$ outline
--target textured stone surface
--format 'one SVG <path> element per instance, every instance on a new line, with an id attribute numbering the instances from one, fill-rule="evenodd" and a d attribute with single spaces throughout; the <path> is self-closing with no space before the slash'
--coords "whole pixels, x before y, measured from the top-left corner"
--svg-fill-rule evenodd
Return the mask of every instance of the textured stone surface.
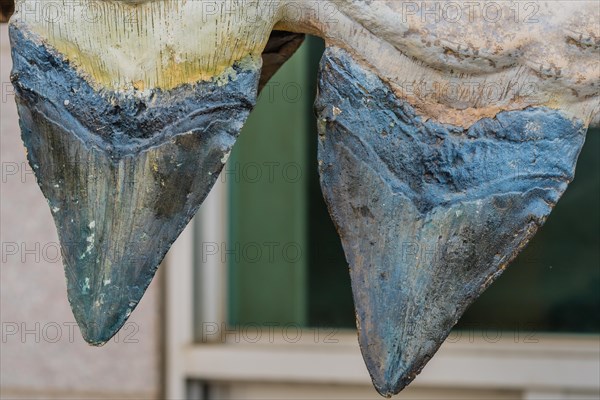
<path id="1" fill-rule="evenodd" d="M 322 61 L 316 110 L 319 117 L 319 158 L 322 189 L 341 238 L 350 267 L 361 350 L 377 390 L 385 397 L 396 393 L 410 383 L 436 351 L 469 304 L 497 277 L 542 224 L 574 176 L 575 164 L 586 135 L 583 124 L 555 110 L 540 107 L 500 113 L 493 119 L 482 119 L 468 129 L 422 120 L 409 104 L 395 96 L 377 76 L 363 69 L 343 50 L 329 47 Z"/>
<path id="2" fill-rule="evenodd" d="M 28 159 L 52 211 L 59 234 L 67 279 L 69 300 L 85 339 L 92 344 L 102 344 L 115 334 L 138 303 L 166 252 L 194 214 L 214 183 L 256 98 L 259 71 L 239 68 L 217 81 L 182 86 L 170 91 L 154 91 L 143 94 L 129 94 L 95 91 L 67 63 L 12 24 L 10 32 L 13 49 L 13 74 L 22 135 L 28 151 Z"/>

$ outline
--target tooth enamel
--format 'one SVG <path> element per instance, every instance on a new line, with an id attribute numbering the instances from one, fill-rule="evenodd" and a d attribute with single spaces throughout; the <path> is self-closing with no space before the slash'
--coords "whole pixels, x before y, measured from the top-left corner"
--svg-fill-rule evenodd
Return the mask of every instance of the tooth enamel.
<path id="1" fill-rule="evenodd" d="M 507 259 L 512 259 L 541 225 L 574 176 L 575 164 L 585 137 L 584 122 L 545 107 L 500 113 L 493 119 L 482 119 L 468 129 L 426 121 L 405 101 L 390 94 L 390 88 L 341 49 L 329 48 L 324 55 L 320 69 L 317 113 L 322 116 L 332 112 L 327 104 L 337 104 L 342 111 L 337 117 L 320 126 L 319 147 L 321 186 L 333 220 L 338 228 L 350 268 L 361 350 L 376 388 L 384 397 L 396 394 L 416 376 L 441 344 L 468 305 L 503 271 Z M 396 127 L 386 137 L 379 134 L 391 119 Z M 373 96 L 368 105 L 360 101 L 366 92 Z M 488 177 L 485 166 L 491 167 L 497 175 Z M 535 136 L 523 134 L 535 126 Z M 519 167 L 516 171 L 507 160 L 514 161 Z M 534 153 L 538 162 L 529 161 Z"/>
<path id="2" fill-rule="evenodd" d="M 150 96 L 104 90 L 99 92 L 24 26 L 13 22 L 10 28 L 11 40 L 15 43 L 13 72 L 19 79 L 16 85 L 16 99 L 21 120 L 22 134 L 30 163 L 41 167 L 34 170 L 45 196 L 49 199 L 62 246 L 69 300 L 85 340 L 94 345 L 101 345 L 116 333 L 137 305 L 169 247 L 192 217 L 217 178 L 217 174 L 208 175 L 209 171 L 220 171 L 235 140 L 256 99 L 260 70 L 253 59 L 236 64 L 218 84 L 215 80 L 181 86 L 172 90 L 156 90 Z M 50 80 L 39 67 L 48 64 L 55 66 Z M 66 109 L 64 93 L 73 93 Z M 48 186 L 44 182 L 61 182 Z"/>

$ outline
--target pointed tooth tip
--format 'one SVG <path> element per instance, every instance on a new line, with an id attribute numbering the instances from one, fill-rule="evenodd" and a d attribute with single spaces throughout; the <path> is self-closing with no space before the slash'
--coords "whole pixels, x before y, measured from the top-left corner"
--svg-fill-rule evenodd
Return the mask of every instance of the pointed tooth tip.
<path id="1" fill-rule="evenodd" d="M 95 322 L 91 322 L 83 321 L 79 318 L 76 318 L 79 327 L 83 338 L 87 343 L 89 345 L 95 347 L 101 347 L 105 345 L 114 335 L 116 335 L 121 326 L 120 324 L 116 329 L 113 327 L 104 326 L 100 326 Z"/>
<path id="2" fill-rule="evenodd" d="M 415 362 L 414 364 L 401 370 L 397 366 L 390 365 L 379 371 L 370 372 L 373 385 L 380 395 L 385 398 L 390 398 L 398 394 L 415 379 L 419 372 L 415 373 L 415 366 L 420 364 Z M 389 377 L 393 374 L 396 377 Z"/>
<path id="3" fill-rule="evenodd" d="M 106 341 L 98 341 L 92 338 L 85 338 L 84 336 L 84 338 L 88 345 L 89 345 L 92 347 L 98 347 L 96 348 L 102 347 L 108 342 Z"/>
<path id="4" fill-rule="evenodd" d="M 378 393 L 385 398 L 391 398 L 399 393 L 406 385 L 398 386 L 389 385 L 388 382 L 376 381 L 373 377 L 372 379 L 373 385 Z"/>
<path id="5" fill-rule="evenodd" d="M 374 387 L 382 397 L 390 398 L 398 394 L 414 381 L 435 353 L 445 337 L 445 327 L 440 327 L 434 330 L 441 332 L 439 338 L 426 340 L 418 337 L 405 337 L 406 329 L 391 335 L 386 335 L 379 331 L 366 330 L 365 327 L 369 324 L 364 323 L 357 319 L 358 336 L 361 352 Z M 398 342 L 397 337 L 404 338 Z"/>
<path id="6" fill-rule="evenodd" d="M 71 299 L 72 310 L 83 338 L 89 345 L 97 347 L 102 346 L 112 339 L 126 323 L 137 303 L 133 304 L 118 297 L 112 299 L 101 304 L 91 299 L 98 297 L 98 293 L 102 294 L 101 292 L 91 293 L 88 298 L 82 300 L 81 298 Z"/>
<path id="7" fill-rule="evenodd" d="M 379 394 L 380 395 L 385 398 L 391 398 L 400 391 L 394 391 L 393 387 L 389 386 L 386 382 L 381 382 L 377 381 L 372 377 L 373 386 L 374 386 L 376 390 Z"/>
<path id="8" fill-rule="evenodd" d="M 91 332 L 85 327 L 79 324 L 81 332 L 83 338 L 87 343 L 89 345 L 95 347 L 101 347 L 107 343 L 114 335 L 116 332 L 112 333 L 109 331 L 99 330 Z"/>

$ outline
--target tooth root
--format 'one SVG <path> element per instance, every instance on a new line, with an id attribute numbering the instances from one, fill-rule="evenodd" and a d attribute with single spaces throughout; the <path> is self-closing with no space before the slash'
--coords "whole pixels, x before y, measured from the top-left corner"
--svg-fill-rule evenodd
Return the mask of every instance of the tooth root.
<path id="1" fill-rule="evenodd" d="M 398 97 L 376 76 L 364 69 L 343 50 L 329 47 L 322 60 L 316 109 L 319 117 L 319 158 L 322 190 L 342 240 L 350 268 L 361 350 L 376 388 L 384 396 L 395 394 L 412 381 L 436 351 L 464 311 L 503 270 L 542 224 L 573 177 L 576 160 L 584 141 L 585 130 L 581 122 L 569 118 L 559 111 L 546 108 L 536 108 L 500 113 L 493 119 L 482 119 L 468 129 L 440 124 L 420 118 L 410 105 Z"/>
<path id="2" fill-rule="evenodd" d="M 70 303 L 85 340 L 97 346 L 110 339 L 124 323 L 141 298 L 169 247 L 193 216 L 215 181 L 255 100 L 259 76 L 258 66 L 247 69 L 237 68 L 235 78 L 182 86 L 175 89 L 137 96 L 93 89 L 62 59 L 14 25 L 9 29 L 13 46 L 13 78 L 23 137 L 38 183 L 49 202 L 60 237 Z"/>
<path id="3" fill-rule="evenodd" d="M 289 32 L 274 30 L 271 34 L 262 55 L 263 63 L 259 85 L 260 92 L 268 82 L 275 74 L 278 70 L 298 49 L 304 41 L 306 35 Z"/>

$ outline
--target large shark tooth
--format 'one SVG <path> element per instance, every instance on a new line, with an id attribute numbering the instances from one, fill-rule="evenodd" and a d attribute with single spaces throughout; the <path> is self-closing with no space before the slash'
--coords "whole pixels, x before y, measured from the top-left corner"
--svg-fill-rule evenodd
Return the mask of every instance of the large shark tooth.
<path id="1" fill-rule="evenodd" d="M 319 159 L 322 189 L 332 217 L 338 229 L 350 267 L 361 349 L 376 389 L 384 396 L 395 394 L 412 381 L 436 351 L 467 307 L 497 277 L 542 224 L 574 176 L 575 163 L 586 137 L 583 123 L 558 111 L 543 107 L 499 113 L 495 118 L 483 118 L 467 129 L 425 120 L 375 75 L 365 69 L 344 50 L 329 47 L 320 66 L 319 93 L 316 108 L 319 119 Z"/>
<path id="2" fill-rule="evenodd" d="M 128 94 L 92 88 L 68 63 L 16 23 L 10 27 L 14 64 L 12 77 L 15 88 L 23 140 L 27 148 L 29 161 L 35 172 L 38 183 L 48 200 L 60 237 L 70 303 L 85 340 L 96 345 L 104 343 L 115 334 L 138 303 L 168 249 L 195 213 L 211 188 L 223 166 L 241 128 L 255 102 L 261 63 L 249 61 L 232 69 L 218 80 L 182 86 L 169 90 L 153 90 L 146 93 Z"/>
<path id="3" fill-rule="evenodd" d="M 140 300 L 168 249 L 195 213 L 215 182 L 250 111 L 254 107 L 258 91 L 299 47 L 305 35 L 298 33 L 272 31 L 270 19 L 250 20 L 250 9 L 223 2 L 208 5 L 197 2 L 190 3 L 130 1 L 99 5 L 108 20 L 131 22 L 124 25 L 91 24 L 85 19 L 86 2 L 72 3 L 74 18 L 68 22 L 33 18 L 26 12 L 18 12 L 11 21 L 10 34 L 13 52 L 13 83 L 15 87 L 23 140 L 40 186 L 50 205 L 60 237 L 70 303 L 85 340 L 96 345 L 104 343 L 118 331 Z M 23 0 L 18 10 L 38 10 L 40 5 L 36 0 Z M 154 13 L 159 9 L 174 19 L 155 24 Z M 226 6 L 229 13 L 216 12 Z M 248 24 L 234 24 L 230 21 L 244 21 Z M 184 38 L 194 34 L 189 44 Z"/>

